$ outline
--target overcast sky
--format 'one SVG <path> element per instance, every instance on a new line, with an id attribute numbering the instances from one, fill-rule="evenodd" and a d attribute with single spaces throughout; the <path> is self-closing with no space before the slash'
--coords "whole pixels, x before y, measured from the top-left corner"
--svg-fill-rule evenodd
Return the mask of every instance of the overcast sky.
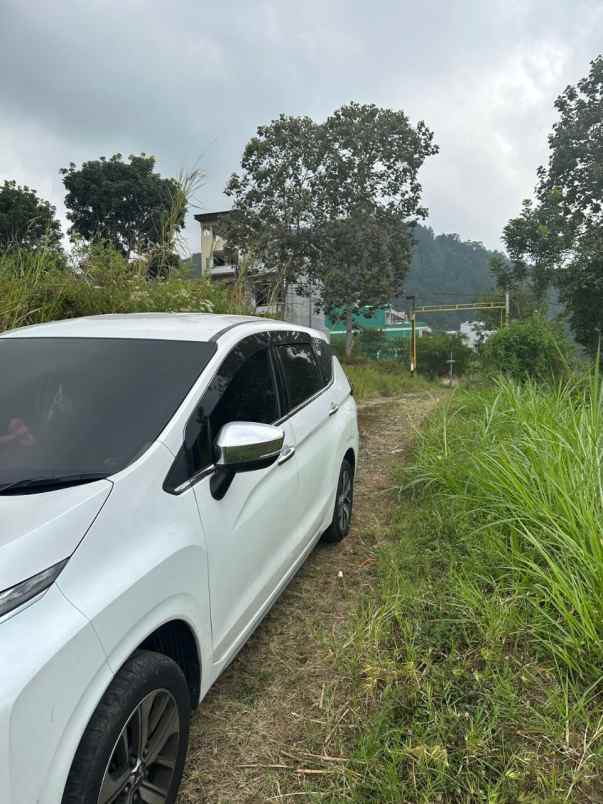
<path id="1" fill-rule="evenodd" d="M 457 232 L 465 239 L 481 240 L 490 247 L 499 246 L 502 227 L 534 187 L 536 167 L 546 160 L 546 137 L 555 118 L 552 102 L 562 89 L 587 74 L 589 61 L 603 49 L 603 0 L 375 0 L 223 0 L 214 3 L 203 0 L 0 0 L 0 176 L 34 187 L 64 215 L 60 167 L 116 152 L 156 154 L 162 175 L 174 175 L 199 161 L 207 177 L 197 200 L 203 211 L 229 207 L 221 191 L 230 173 L 238 168 L 243 147 L 257 127 L 280 114 L 307 114 L 319 120 L 350 99 L 403 109 L 414 122 L 423 118 L 433 130 L 441 151 L 422 168 L 423 200 L 430 210 L 429 224 L 438 232 Z M 187 230 L 191 250 L 198 250 L 198 231 L 190 213 Z"/>

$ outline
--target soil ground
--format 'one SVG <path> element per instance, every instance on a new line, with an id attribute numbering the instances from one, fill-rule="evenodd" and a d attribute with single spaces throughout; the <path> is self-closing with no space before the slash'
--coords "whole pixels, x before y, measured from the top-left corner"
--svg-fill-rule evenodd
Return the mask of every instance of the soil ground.
<path id="1" fill-rule="evenodd" d="M 212 688 L 193 718 L 188 759 L 178 804 L 261 804 L 272 801 L 299 802 L 319 800 L 310 791 L 319 789 L 326 774 L 340 773 L 354 718 L 348 680 L 337 674 L 334 647 L 344 636 L 346 620 L 353 614 L 360 595 L 371 586 L 374 550 L 379 541 L 388 537 L 389 512 L 395 498 L 391 475 L 392 465 L 403 460 L 420 422 L 438 401 L 432 394 L 410 394 L 394 399 L 376 399 L 360 405 L 361 452 L 355 490 L 354 522 L 350 535 L 338 546 L 318 546 L 243 650 Z"/>

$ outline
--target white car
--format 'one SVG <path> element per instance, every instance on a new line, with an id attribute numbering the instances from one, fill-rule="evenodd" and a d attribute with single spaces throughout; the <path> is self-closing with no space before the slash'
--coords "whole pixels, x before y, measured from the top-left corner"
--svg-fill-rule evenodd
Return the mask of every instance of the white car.
<path id="1" fill-rule="evenodd" d="M 339 541 L 349 531 L 358 447 L 356 408 L 346 376 L 321 333 L 285 323 L 249 317 L 190 314 L 141 314 L 91 317 L 28 327 L 0 336 L 0 804 L 156 804 L 175 801 L 186 755 L 190 714 L 265 615 L 318 540 Z"/>

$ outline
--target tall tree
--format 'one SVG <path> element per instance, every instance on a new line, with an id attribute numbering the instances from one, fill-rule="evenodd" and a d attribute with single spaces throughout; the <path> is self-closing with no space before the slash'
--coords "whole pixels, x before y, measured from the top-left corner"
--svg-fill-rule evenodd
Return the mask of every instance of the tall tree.
<path id="1" fill-rule="evenodd" d="M 410 266 L 411 255 L 409 226 L 428 213 L 420 206 L 421 186 L 418 180 L 418 171 L 427 157 L 439 151 L 433 140 L 433 134 L 422 120 L 414 128 L 403 111 L 379 108 L 373 104 L 362 105 L 354 102 L 335 111 L 320 128 L 323 171 L 320 177 L 320 216 L 323 222 L 318 230 L 326 237 L 327 247 L 319 241 L 318 250 L 321 254 L 318 271 L 322 289 L 322 301 L 325 308 L 337 310 L 346 320 L 346 353 L 351 353 L 353 311 L 366 304 L 384 304 L 400 293 L 404 277 Z M 339 257 L 333 252 L 332 243 L 337 243 Z M 331 254 L 330 261 L 323 258 L 324 252 Z"/>
<path id="2" fill-rule="evenodd" d="M 577 339 L 589 349 L 595 350 L 603 323 L 603 263 L 600 258 L 603 239 L 603 55 L 591 61 L 589 74 L 574 86 L 569 85 L 554 103 L 559 116 L 548 139 L 550 152 L 547 167 L 539 167 L 535 202 L 525 201 L 521 215 L 509 221 L 504 231 L 504 241 L 519 273 L 527 273 L 536 292 L 541 293 L 550 282 L 557 286 Z"/>
<path id="3" fill-rule="evenodd" d="M 338 307 L 349 322 L 352 311 L 363 304 L 389 302 L 396 293 L 409 263 L 408 224 L 427 213 L 419 204 L 421 188 L 416 176 L 426 156 L 437 153 L 432 134 L 423 122 L 413 128 L 404 112 L 353 103 L 340 108 L 321 125 L 306 117 L 280 117 L 267 126 L 262 126 L 245 148 L 240 173 L 233 174 L 225 190 L 233 199 L 234 212 L 222 232 L 228 239 L 277 272 L 284 288 L 293 281 L 303 293 L 319 289 L 320 304 L 326 308 Z M 395 249 L 392 244 L 393 231 L 399 240 Z"/>
<path id="4" fill-rule="evenodd" d="M 433 134 L 422 120 L 414 128 L 403 111 L 377 107 L 373 104 L 360 104 L 353 102 L 335 111 L 321 127 L 324 175 L 321 179 L 328 217 L 345 217 L 351 214 L 360 206 L 371 205 L 397 213 L 407 220 L 426 216 L 427 210 L 420 206 L 421 186 L 418 180 L 418 171 L 427 157 L 438 153 L 438 148 L 433 142 Z"/>
<path id="5" fill-rule="evenodd" d="M 412 248 L 412 239 L 408 227 L 397 214 L 371 206 L 366 208 L 357 207 L 348 216 L 327 220 L 319 227 L 317 239 L 320 245 L 314 261 L 314 271 L 319 280 L 314 292 L 318 292 L 321 306 L 333 316 L 342 318 L 346 324 L 346 354 L 350 356 L 353 346 L 353 312 L 365 306 L 386 304 L 402 291 L 403 281 L 409 266 Z"/>
<path id="6" fill-rule="evenodd" d="M 231 175 L 224 193 L 233 199 L 234 215 L 230 216 L 220 232 L 224 237 L 272 271 L 276 272 L 278 284 L 285 290 L 289 283 L 299 276 L 307 264 L 311 250 L 311 236 L 316 224 L 318 181 L 321 163 L 318 133 L 319 127 L 308 117 L 291 117 L 283 115 L 269 124 L 258 128 L 256 134 L 244 148 L 240 172 Z"/>
<path id="7" fill-rule="evenodd" d="M 68 212 L 67 216 L 71 223 L 70 234 L 73 238 L 80 237 L 87 241 L 102 240 L 109 242 L 128 258 L 132 253 L 147 254 L 156 250 L 161 241 L 166 219 L 173 215 L 173 207 L 177 205 L 177 212 L 173 227 L 179 230 L 184 226 L 186 208 L 181 205 L 180 198 L 181 194 L 177 180 L 162 177 L 155 170 L 155 157 L 143 154 L 130 156 L 126 163 L 120 154 L 116 154 L 108 159 L 104 157 L 83 163 L 79 168 L 73 163 L 60 171 L 67 191 L 65 202 Z"/>
<path id="8" fill-rule="evenodd" d="M 5 181 L 0 188 L 0 249 L 6 250 L 15 247 L 30 249 L 43 245 L 53 249 L 60 249 L 61 227 L 55 216 L 55 207 L 37 195 L 36 191 L 26 186 L 18 186 L 15 181 Z"/>

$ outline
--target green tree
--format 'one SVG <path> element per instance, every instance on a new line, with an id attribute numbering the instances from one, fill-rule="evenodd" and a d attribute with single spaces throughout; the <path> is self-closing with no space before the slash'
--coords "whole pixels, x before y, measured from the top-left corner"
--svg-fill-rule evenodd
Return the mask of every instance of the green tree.
<path id="1" fill-rule="evenodd" d="M 493 302 L 500 303 L 503 299 L 505 293 L 509 292 L 509 314 L 510 320 L 524 320 L 530 317 L 535 313 L 546 314 L 547 308 L 546 300 L 532 286 L 525 271 L 516 263 L 512 262 L 502 254 L 495 252 L 490 257 L 488 262 L 490 272 L 495 279 L 497 292 L 482 294 L 480 300 L 484 302 Z M 485 330 L 498 329 L 504 320 L 504 311 L 498 310 L 479 310 L 479 317 L 483 320 Z"/>
<path id="2" fill-rule="evenodd" d="M 432 133 L 422 121 L 413 128 L 404 112 L 353 103 L 340 108 L 321 125 L 307 117 L 280 117 L 267 126 L 262 126 L 244 150 L 240 172 L 232 175 L 224 192 L 233 198 L 233 214 L 220 233 L 276 273 L 283 291 L 293 282 L 303 294 L 312 292 L 324 309 L 341 308 L 348 323 L 348 348 L 351 348 L 351 311 L 366 304 L 390 301 L 399 290 L 410 260 L 408 224 L 427 213 L 419 204 L 421 188 L 416 177 L 425 158 L 437 152 Z"/>
<path id="3" fill-rule="evenodd" d="M 411 244 L 409 225 L 427 214 L 427 210 L 420 206 L 421 187 L 417 173 L 427 157 L 438 152 L 432 133 L 422 120 L 414 128 L 403 111 L 380 108 L 373 104 L 360 104 L 353 102 L 335 111 L 320 128 L 322 167 L 320 179 L 319 213 L 322 223 L 318 230 L 317 252 L 319 256 L 316 273 L 320 281 L 322 307 L 339 310 L 346 320 L 346 354 L 351 354 L 353 311 L 362 305 L 387 303 L 401 292 L 403 280 L 410 266 Z"/>
<path id="4" fill-rule="evenodd" d="M 154 254 L 161 244 L 166 219 L 170 218 L 176 205 L 178 212 L 171 229 L 181 230 L 184 225 L 186 206 L 181 204 L 181 189 L 175 179 L 162 177 L 155 170 L 155 158 L 144 154 L 130 156 L 127 162 L 118 153 L 108 159 L 104 157 L 83 163 L 79 168 L 73 163 L 60 171 L 67 191 L 65 202 L 68 212 L 67 216 L 71 223 L 70 234 L 73 239 L 81 238 L 88 242 L 102 240 L 111 244 L 127 258 L 134 254 Z M 161 262 L 170 262 L 164 254 Z"/>
<path id="5" fill-rule="evenodd" d="M 600 252 L 603 224 L 603 172 L 601 168 L 603 149 L 603 56 L 599 56 L 591 62 L 589 74 L 575 86 L 568 86 L 554 103 L 559 117 L 549 138 L 549 158 L 547 167 L 539 167 L 535 202 L 525 201 L 520 215 L 509 222 L 504 231 L 504 240 L 517 271 L 525 273 L 536 292 L 541 294 L 550 282 L 559 288 L 561 302 L 565 304 L 576 338 L 590 350 L 595 348 L 603 322 L 603 279 Z"/>
<path id="6" fill-rule="evenodd" d="M 276 274 L 275 281 L 283 291 L 306 270 L 312 249 L 312 233 L 316 228 L 321 160 L 319 137 L 319 126 L 308 117 L 291 117 L 283 115 L 269 124 L 258 128 L 256 134 L 244 148 L 240 172 L 232 174 L 225 189 L 225 194 L 232 198 L 234 214 L 223 224 L 219 234 Z"/>
<path id="7" fill-rule="evenodd" d="M 346 323 L 346 337 L 345 346 L 346 356 L 350 357 L 353 346 L 353 312 L 367 305 L 384 305 L 401 292 L 404 279 L 410 263 L 411 239 L 408 227 L 398 214 L 374 206 L 366 208 L 357 207 L 348 216 L 325 221 L 316 232 L 319 244 L 313 264 L 313 275 L 319 279 L 317 289 L 320 306 L 329 312 L 332 318 L 342 318 Z"/>
<path id="8" fill-rule="evenodd" d="M 327 218 L 347 217 L 360 207 L 373 206 L 396 213 L 404 220 L 426 217 L 428 211 L 420 206 L 421 186 L 418 180 L 418 171 L 427 157 L 438 153 L 438 147 L 433 142 L 433 134 L 422 120 L 414 128 L 403 111 L 377 107 L 373 104 L 360 104 L 353 102 L 335 111 L 320 128 L 324 171 L 320 180 L 322 192 L 321 204 Z"/>
<path id="9" fill-rule="evenodd" d="M 0 249 L 5 250 L 16 248 L 32 249 L 42 246 L 55 250 L 60 249 L 61 233 L 60 223 L 55 216 L 55 208 L 46 201 L 38 197 L 36 191 L 26 186 L 18 186 L 15 181 L 4 181 L 0 190 Z"/>

